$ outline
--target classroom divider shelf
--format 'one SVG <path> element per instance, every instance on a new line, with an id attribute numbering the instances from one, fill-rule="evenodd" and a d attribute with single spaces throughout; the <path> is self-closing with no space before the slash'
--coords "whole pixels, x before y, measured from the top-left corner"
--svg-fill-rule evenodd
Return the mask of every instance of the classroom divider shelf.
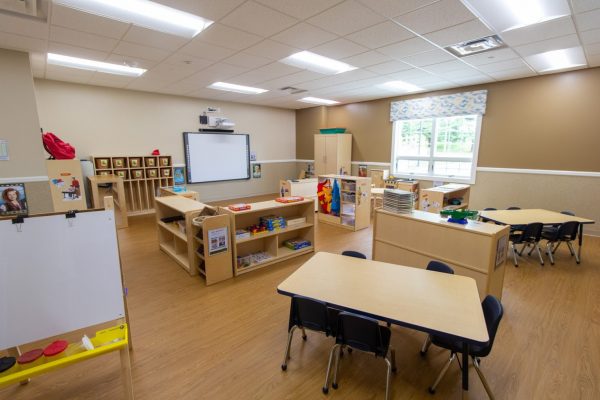
<path id="1" fill-rule="evenodd" d="M 371 194 L 370 190 L 371 182 L 371 178 L 365 177 L 358 177 L 343 175 L 322 175 L 318 177 L 320 187 L 324 191 L 327 186 L 331 192 L 335 181 L 340 189 L 340 209 L 337 216 L 331 213 L 325 212 L 320 205 L 318 212 L 318 220 L 321 222 L 334 225 L 355 231 L 366 228 L 370 225 L 370 203 Z"/>

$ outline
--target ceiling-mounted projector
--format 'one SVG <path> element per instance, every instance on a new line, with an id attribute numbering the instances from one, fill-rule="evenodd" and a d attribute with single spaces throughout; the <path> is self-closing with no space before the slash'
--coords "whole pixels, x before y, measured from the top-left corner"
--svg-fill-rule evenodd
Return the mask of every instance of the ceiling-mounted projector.
<path id="1" fill-rule="evenodd" d="M 205 126 L 209 128 L 220 129 L 225 129 L 230 130 L 235 127 L 235 123 L 227 118 L 202 115 L 200 118 L 200 124 Z"/>

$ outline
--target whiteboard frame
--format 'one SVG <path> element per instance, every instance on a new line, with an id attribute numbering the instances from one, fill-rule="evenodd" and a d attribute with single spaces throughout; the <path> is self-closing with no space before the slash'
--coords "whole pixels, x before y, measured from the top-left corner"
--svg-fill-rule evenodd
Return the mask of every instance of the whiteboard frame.
<path id="1" fill-rule="evenodd" d="M 251 179 L 250 145 L 250 141 L 249 134 L 233 133 L 227 132 L 211 131 L 206 132 L 183 132 L 184 142 L 183 141 L 184 149 L 184 153 L 186 168 L 186 179 L 188 184 L 199 184 L 203 183 L 224 182 L 228 181 L 249 180 Z M 240 178 L 220 180 L 200 181 L 191 181 L 191 172 L 189 156 L 188 149 L 188 135 L 225 135 L 246 136 L 246 148 L 248 164 L 247 165 L 247 178 Z"/>

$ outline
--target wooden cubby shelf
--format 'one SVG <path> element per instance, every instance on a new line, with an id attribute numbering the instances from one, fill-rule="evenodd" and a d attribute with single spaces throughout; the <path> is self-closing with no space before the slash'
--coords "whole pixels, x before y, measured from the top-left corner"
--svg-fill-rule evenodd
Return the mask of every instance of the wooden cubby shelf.
<path id="1" fill-rule="evenodd" d="M 326 212 L 321 204 L 318 210 L 318 220 L 321 222 L 338 226 L 355 231 L 366 228 L 370 225 L 371 178 L 342 175 L 322 175 L 318 177 L 320 188 L 325 182 L 331 189 L 336 181 L 340 191 L 340 205 L 339 216 Z"/>
<path id="2" fill-rule="evenodd" d="M 234 272 L 236 276 L 242 274 L 277 263 L 286 259 L 313 252 L 315 247 L 314 224 L 314 199 L 307 199 L 292 203 L 280 203 L 274 200 L 255 203 L 250 204 L 250 210 L 233 211 L 226 207 L 219 207 L 220 212 L 230 215 L 231 239 L 233 243 L 233 254 Z M 261 217 L 272 216 L 283 217 L 286 221 L 304 217 L 303 222 L 270 231 L 254 234 L 249 237 L 237 238 L 235 232 L 254 225 L 258 225 Z M 284 246 L 284 241 L 298 239 L 309 241 L 312 245 L 294 251 Z M 256 253 L 265 253 L 270 257 L 242 266 L 237 261 L 243 259 L 247 260 Z"/>
<path id="3" fill-rule="evenodd" d="M 420 194 L 419 209 L 433 213 L 437 213 L 442 210 L 467 209 L 469 201 L 470 189 L 470 185 L 460 184 L 446 184 L 446 185 L 434 187 L 427 189 L 422 189 Z M 450 203 L 450 199 L 458 199 L 461 204 L 455 205 Z"/>

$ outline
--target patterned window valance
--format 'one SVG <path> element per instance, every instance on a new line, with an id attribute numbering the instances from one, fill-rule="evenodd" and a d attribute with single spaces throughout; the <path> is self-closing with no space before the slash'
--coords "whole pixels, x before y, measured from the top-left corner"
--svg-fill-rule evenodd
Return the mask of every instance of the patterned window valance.
<path id="1" fill-rule="evenodd" d="M 428 118 L 437 117 L 445 117 L 461 115 L 485 114 L 487 94 L 487 90 L 458 93 L 449 95 L 422 98 L 392 102 L 390 116 L 390 121 Z"/>

